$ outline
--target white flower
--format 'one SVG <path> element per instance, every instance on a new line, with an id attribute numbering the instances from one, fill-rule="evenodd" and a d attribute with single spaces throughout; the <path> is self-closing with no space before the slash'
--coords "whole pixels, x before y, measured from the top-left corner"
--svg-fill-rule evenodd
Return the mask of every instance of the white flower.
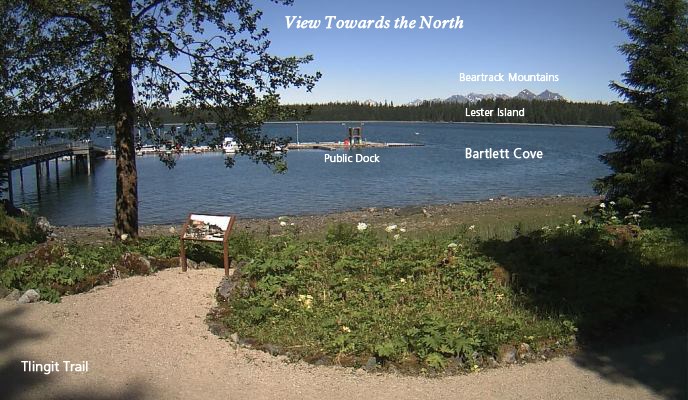
<path id="1" fill-rule="evenodd" d="M 343 332 L 350 333 L 351 331 L 351 329 L 347 326 L 342 326 L 341 329 Z"/>
<path id="2" fill-rule="evenodd" d="M 120 238 L 122 241 L 126 241 L 129 237 L 129 235 L 127 234 L 121 234 Z"/>
<path id="3" fill-rule="evenodd" d="M 287 222 L 283 221 L 280 221 L 280 226 L 284 227 L 285 226 L 287 225 Z"/>
<path id="4" fill-rule="evenodd" d="M 401 236 L 399 234 L 395 234 L 393 237 L 394 240 L 398 240 Z"/>
<path id="5" fill-rule="evenodd" d="M 295 226 L 295 223 L 291 222 L 293 223 L 290 223 L 290 226 Z"/>
<path id="6" fill-rule="evenodd" d="M 312 306 L 313 297 L 310 295 L 304 295 L 300 294 L 299 296 L 298 294 L 298 301 L 301 302 L 306 309 L 310 309 Z"/>
<path id="7" fill-rule="evenodd" d="M 609 203 L 612 207 L 613 206 L 616 204 L 614 201 L 610 201 Z"/>
<path id="8" fill-rule="evenodd" d="M 385 231 L 389 233 L 390 233 L 396 229 L 397 229 L 397 225 L 393 224 L 394 225 L 390 225 L 385 228 Z"/>
<path id="9" fill-rule="evenodd" d="M 368 225 L 366 223 L 360 222 L 357 226 L 358 231 L 363 231 L 367 229 L 368 227 Z"/>
<path id="10" fill-rule="evenodd" d="M 571 216 L 573 220 L 576 220 L 577 216 L 575 214 Z"/>
<path id="11" fill-rule="evenodd" d="M 475 229 L 475 225 L 472 225 L 468 227 L 469 232 L 470 231 L 473 231 Z"/>
<path id="12" fill-rule="evenodd" d="M 407 282 L 405 278 L 400 278 L 400 283 L 405 284 Z"/>
<path id="13" fill-rule="evenodd" d="M 651 207 L 647 204 L 645 205 L 643 205 L 642 208 L 644 209 L 648 209 Z"/>
<path id="14" fill-rule="evenodd" d="M 400 232 L 405 233 L 406 232 L 406 228 L 403 228 L 403 227 L 399 229 Z"/>
<path id="15" fill-rule="evenodd" d="M 618 220 L 619 219 L 615 216 L 612 216 L 610 219 L 614 221 Z"/>
<path id="16" fill-rule="evenodd" d="M 599 208 L 605 208 L 606 206 L 604 202 L 603 202 L 599 204 Z"/>
<path id="17" fill-rule="evenodd" d="M 582 220 L 580 219 L 578 219 L 576 223 L 579 225 L 583 224 L 582 223 Z"/>
<path id="18" fill-rule="evenodd" d="M 448 248 L 453 249 L 457 247 L 458 246 L 457 244 L 452 242 L 452 244 L 451 242 L 448 246 Z"/>
<path id="19" fill-rule="evenodd" d="M 632 214 L 632 217 L 636 219 L 640 218 L 641 217 L 640 215 L 636 213 L 637 214 Z"/>

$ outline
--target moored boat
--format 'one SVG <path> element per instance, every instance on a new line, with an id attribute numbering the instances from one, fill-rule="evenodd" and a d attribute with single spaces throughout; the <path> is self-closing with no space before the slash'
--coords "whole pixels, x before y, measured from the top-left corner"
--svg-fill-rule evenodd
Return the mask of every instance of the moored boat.
<path id="1" fill-rule="evenodd" d="M 238 144 L 234 138 L 230 137 L 225 137 L 222 146 L 224 153 L 229 154 L 233 154 L 238 152 L 239 148 Z"/>

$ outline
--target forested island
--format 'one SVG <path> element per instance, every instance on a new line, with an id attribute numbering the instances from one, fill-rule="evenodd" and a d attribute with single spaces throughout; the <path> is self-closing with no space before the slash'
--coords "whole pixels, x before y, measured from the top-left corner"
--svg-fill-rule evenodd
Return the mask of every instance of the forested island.
<path id="1" fill-rule="evenodd" d="M 335 102 L 315 104 L 284 105 L 278 117 L 271 118 L 271 122 L 286 121 L 417 121 L 440 122 L 476 122 L 581 125 L 595 125 L 612 126 L 619 118 L 619 113 L 615 104 L 574 102 L 564 100 L 550 101 L 514 99 L 486 99 L 475 102 L 466 103 L 427 101 L 417 104 L 396 105 L 390 102 L 377 103 L 365 102 Z M 525 109 L 525 117 L 500 117 L 495 111 L 491 116 L 467 117 L 471 110 L 495 110 L 499 108 Z M 166 123 L 183 123 L 185 119 L 177 115 L 170 109 L 162 109 L 155 112 L 159 119 Z"/>

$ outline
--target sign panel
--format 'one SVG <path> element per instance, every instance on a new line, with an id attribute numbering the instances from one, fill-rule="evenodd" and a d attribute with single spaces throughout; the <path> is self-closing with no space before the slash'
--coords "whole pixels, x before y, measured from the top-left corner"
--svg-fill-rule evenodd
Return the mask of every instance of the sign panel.
<path id="1" fill-rule="evenodd" d="M 223 242 L 225 233 L 230 225 L 232 217 L 228 216 L 219 216 L 209 215 L 191 214 L 187 223 L 183 238 L 185 239 Z"/>
<path id="2" fill-rule="evenodd" d="M 218 242 L 223 244 L 223 256 L 225 275 L 228 276 L 230 263 L 229 256 L 228 239 L 236 218 L 235 216 L 225 216 L 194 214 L 190 214 L 183 227 L 180 237 L 180 258 L 182 266 L 182 272 L 187 270 L 186 252 L 184 244 L 185 240 Z"/>

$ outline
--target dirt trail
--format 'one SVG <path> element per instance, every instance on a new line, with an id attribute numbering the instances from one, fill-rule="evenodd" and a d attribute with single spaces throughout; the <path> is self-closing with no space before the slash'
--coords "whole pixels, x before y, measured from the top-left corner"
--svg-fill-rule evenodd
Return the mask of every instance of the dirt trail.
<path id="1" fill-rule="evenodd" d="M 642 399 L 663 398 L 652 384 L 645 386 L 627 375 L 616 377 L 604 369 L 584 368 L 574 359 L 566 358 L 526 365 L 491 370 L 475 374 L 435 379 L 372 374 L 350 369 L 313 366 L 301 363 L 289 364 L 259 351 L 234 348 L 232 344 L 209 333 L 203 319 L 213 303 L 213 292 L 222 275 L 222 270 L 194 270 L 184 274 L 178 269 L 170 269 L 152 276 L 129 278 L 84 294 L 64 297 L 61 304 L 42 303 L 25 305 L 0 300 L 0 398 L 128 399 L 284 399 L 325 398 L 410 399 L 421 398 L 444 399 L 470 398 L 587 399 Z M 43 363 L 88 360 L 90 370 L 85 373 L 59 371 L 48 374 L 22 372 L 22 359 Z M 685 343 L 685 338 L 679 338 L 675 345 Z M 664 393 L 674 397 L 678 393 L 669 391 Z"/>

